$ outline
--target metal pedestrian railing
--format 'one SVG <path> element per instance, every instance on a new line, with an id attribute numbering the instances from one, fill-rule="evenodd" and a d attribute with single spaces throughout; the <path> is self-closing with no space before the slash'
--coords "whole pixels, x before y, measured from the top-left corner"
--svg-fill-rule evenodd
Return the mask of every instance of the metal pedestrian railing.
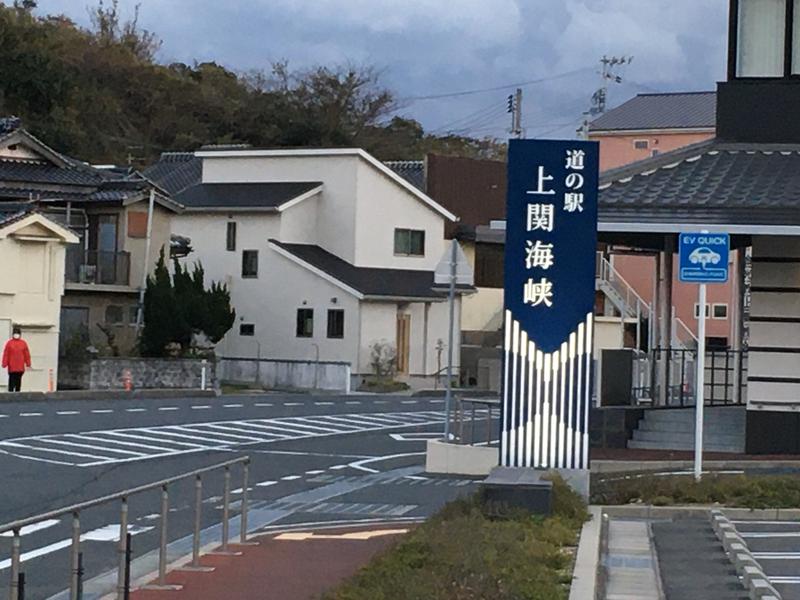
<path id="1" fill-rule="evenodd" d="M 493 409 L 499 410 L 501 406 L 500 398 L 476 398 L 456 397 L 454 416 L 455 425 L 453 429 L 457 443 L 467 445 L 475 445 L 479 444 L 491 446 L 493 433 L 499 433 L 499 421 L 497 427 L 492 426 Z M 476 424 L 480 420 L 484 422 L 485 431 L 481 442 L 477 441 Z M 469 421 L 469 439 L 465 438 L 466 426 L 466 421 Z M 483 419 L 479 419 L 477 413 L 481 409 L 485 414 Z M 477 410 L 477 406 L 486 407 Z M 468 412 L 470 416 L 467 418 Z"/>
<path id="2" fill-rule="evenodd" d="M 120 527 L 117 551 L 118 563 L 116 594 L 117 600 L 125 600 L 129 592 L 130 536 L 128 532 L 128 499 L 137 494 L 161 488 L 159 560 L 157 586 L 166 586 L 169 500 L 169 486 L 178 482 L 195 478 L 195 512 L 191 569 L 200 569 L 200 536 L 203 484 L 202 475 L 224 469 L 223 511 L 221 551 L 227 553 L 229 542 L 231 479 L 231 468 L 242 464 L 242 478 L 240 543 L 244 544 L 247 540 L 247 496 L 250 458 L 241 457 L 161 480 L 8 523 L 0 526 L 0 534 L 12 532 L 9 600 L 23 600 L 20 592 L 24 590 L 25 574 L 21 572 L 21 528 L 67 515 L 72 515 L 72 537 L 70 549 L 70 569 L 69 600 L 79 600 L 82 595 L 82 588 L 81 513 L 88 509 L 116 501 L 120 501 Z"/>

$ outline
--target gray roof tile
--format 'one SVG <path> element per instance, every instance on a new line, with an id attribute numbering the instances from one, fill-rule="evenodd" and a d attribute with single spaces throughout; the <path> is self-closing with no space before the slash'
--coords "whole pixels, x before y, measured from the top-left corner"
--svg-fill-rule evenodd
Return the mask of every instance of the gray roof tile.
<path id="1" fill-rule="evenodd" d="M 384 164 L 417 188 L 426 193 L 426 182 L 425 163 L 421 160 L 402 160 L 400 161 L 385 161 Z"/>
<path id="2" fill-rule="evenodd" d="M 672 93 L 640 94 L 617 107 L 608 111 L 590 124 L 590 131 L 646 130 L 659 129 L 685 129 L 714 128 L 716 124 L 716 92 L 690 92 L 688 93 Z"/>
<path id="3" fill-rule="evenodd" d="M 800 224 L 800 145 L 750 144 L 732 144 L 711 140 L 604 173 L 601 178 L 600 201 L 601 221 L 656 221 L 745 224 Z"/>
<path id="4" fill-rule="evenodd" d="M 430 271 L 364 267 L 357 267 L 316 245 L 293 244 L 270 240 L 274 244 L 298 258 L 367 296 L 386 297 L 443 299 L 445 295 L 441 289 L 436 290 L 434 284 L 434 273 Z M 474 289 L 468 286 L 457 286 L 463 291 Z"/>
<path id="5" fill-rule="evenodd" d="M 322 182 L 261 182 L 257 183 L 203 183 L 189 188 L 178 194 L 174 198 L 188 209 L 217 208 L 276 208 L 322 185 Z"/>
<path id="6" fill-rule="evenodd" d="M 148 167 L 143 171 L 143 175 L 158 185 L 163 189 L 173 195 L 177 194 L 192 186 L 199 184 L 202 178 L 202 159 L 198 158 L 191 152 L 168 152 L 162 154 L 159 161 Z"/>

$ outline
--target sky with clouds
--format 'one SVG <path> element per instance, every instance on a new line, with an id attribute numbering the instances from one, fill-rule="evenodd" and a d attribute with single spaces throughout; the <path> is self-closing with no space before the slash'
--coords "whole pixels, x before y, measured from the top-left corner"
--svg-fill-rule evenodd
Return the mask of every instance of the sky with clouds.
<path id="1" fill-rule="evenodd" d="M 375 66 L 382 72 L 382 83 L 393 90 L 400 100 L 398 114 L 419 120 L 428 130 L 505 138 L 510 118 L 505 112 L 506 98 L 517 83 L 523 83 L 523 123 L 529 137 L 571 137 L 590 104 L 591 93 L 600 86 L 599 60 L 603 55 L 634 56 L 633 62 L 619 71 L 624 81 L 608 90 L 611 107 L 638 93 L 685 90 L 710 90 L 725 76 L 727 0 L 225 0 L 119 0 L 123 15 L 131 15 L 136 4 L 140 4 L 140 24 L 164 40 L 159 58 L 164 62 L 215 61 L 235 70 L 266 68 L 275 60 L 287 60 L 291 68 L 350 63 Z M 39 13 L 63 13 L 82 25 L 88 25 L 88 0 L 39 0 Z M 504 89 L 442 98 L 416 99 L 454 92 L 500 87 Z"/>

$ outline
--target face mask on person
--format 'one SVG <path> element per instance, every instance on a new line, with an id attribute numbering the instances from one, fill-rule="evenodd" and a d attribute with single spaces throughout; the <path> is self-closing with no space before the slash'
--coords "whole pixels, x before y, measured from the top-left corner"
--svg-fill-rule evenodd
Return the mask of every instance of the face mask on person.
<path id="1" fill-rule="evenodd" d="M 21 335 L 17 333 L 16 333 L 12 335 L 13 339 L 20 339 L 21 337 Z"/>

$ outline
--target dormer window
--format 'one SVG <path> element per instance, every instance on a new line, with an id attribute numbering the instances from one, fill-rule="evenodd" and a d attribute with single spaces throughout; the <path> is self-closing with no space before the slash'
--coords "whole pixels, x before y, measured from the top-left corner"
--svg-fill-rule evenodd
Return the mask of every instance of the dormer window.
<path id="1" fill-rule="evenodd" d="M 736 17 L 736 28 L 731 33 L 732 49 L 732 58 L 735 62 L 735 77 L 740 78 L 782 78 L 800 74 L 800 17 L 795 25 L 794 14 L 800 15 L 800 0 L 732 0 L 733 13 Z"/>

